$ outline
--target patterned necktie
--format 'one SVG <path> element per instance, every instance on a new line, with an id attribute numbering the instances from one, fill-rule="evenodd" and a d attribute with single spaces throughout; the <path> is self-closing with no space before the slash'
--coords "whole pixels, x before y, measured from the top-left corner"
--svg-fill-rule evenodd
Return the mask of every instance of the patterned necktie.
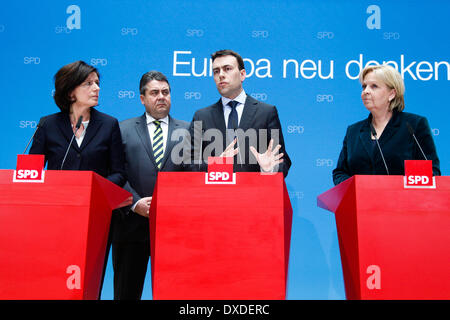
<path id="1" fill-rule="evenodd" d="M 238 106 L 238 102 L 236 101 L 231 100 L 227 105 L 229 105 L 232 109 L 231 113 L 229 115 L 228 119 L 228 123 L 227 128 L 229 129 L 233 129 L 233 130 L 237 129 L 238 125 L 238 115 L 236 109 L 237 104 Z"/>
<path id="2" fill-rule="evenodd" d="M 161 126 L 161 122 L 157 120 L 153 121 L 155 125 L 155 128 L 153 136 L 153 153 L 155 161 L 157 165 L 158 169 L 160 170 L 163 157 L 163 134 Z"/>

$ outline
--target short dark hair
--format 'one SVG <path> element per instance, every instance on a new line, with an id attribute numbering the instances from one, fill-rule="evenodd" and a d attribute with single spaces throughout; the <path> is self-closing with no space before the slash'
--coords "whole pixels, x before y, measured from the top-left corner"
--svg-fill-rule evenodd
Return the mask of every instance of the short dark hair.
<path id="1" fill-rule="evenodd" d="M 100 74 L 96 68 L 87 64 L 83 61 L 77 61 L 63 66 L 54 76 L 55 87 L 54 98 L 55 102 L 62 112 L 69 113 L 71 105 L 75 102 L 70 96 L 74 89 L 83 83 L 86 79 L 92 72 L 96 73 L 100 80 Z"/>
<path id="2" fill-rule="evenodd" d="M 150 82 L 154 80 L 158 81 L 162 81 L 166 82 L 169 86 L 169 92 L 170 90 L 170 85 L 166 76 L 162 73 L 158 71 L 153 70 L 146 73 L 141 77 L 140 84 L 140 93 L 141 95 L 145 95 L 146 85 Z"/>
<path id="3" fill-rule="evenodd" d="M 224 49 L 226 50 L 220 50 L 215 52 L 211 55 L 212 61 L 213 63 L 216 58 L 225 56 L 229 56 L 229 55 L 233 56 L 237 59 L 239 71 L 245 69 L 244 62 L 242 58 L 238 53 L 228 49 Z"/>

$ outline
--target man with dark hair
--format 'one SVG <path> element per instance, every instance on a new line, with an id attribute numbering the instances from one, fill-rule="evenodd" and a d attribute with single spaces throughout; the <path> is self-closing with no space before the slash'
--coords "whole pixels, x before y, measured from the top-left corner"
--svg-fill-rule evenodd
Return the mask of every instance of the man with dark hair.
<path id="1" fill-rule="evenodd" d="M 191 156 L 194 160 L 193 170 L 207 171 L 204 161 L 209 156 L 235 156 L 234 171 L 267 172 L 282 172 L 286 177 L 291 164 L 290 159 L 285 149 L 281 126 L 276 107 L 256 100 L 245 93 L 242 84 L 246 76 L 246 72 L 243 59 L 239 54 L 231 50 L 221 50 L 212 54 L 212 63 L 213 77 L 221 97 L 218 102 L 208 107 L 199 110 L 195 113 L 190 127 L 192 151 Z M 208 141 L 209 136 L 215 135 L 218 131 L 222 137 Z M 202 134 L 210 129 L 211 134 Z M 199 131 L 201 138 L 199 143 Z M 198 159 L 200 155 L 202 159 Z"/>
<path id="2" fill-rule="evenodd" d="M 217 58 L 227 56 L 233 56 L 235 57 L 237 61 L 238 69 L 241 70 L 245 69 L 243 58 L 237 53 L 231 50 L 225 49 L 227 50 L 221 50 L 217 51 L 212 54 L 211 55 L 212 61 L 213 61 Z"/>
<path id="3" fill-rule="evenodd" d="M 122 121 L 120 127 L 126 159 L 125 164 L 128 180 L 124 188 L 133 194 L 133 203 L 131 207 L 121 209 L 121 214 L 115 216 L 112 246 L 112 253 L 114 273 L 114 299 L 128 299 L 137 300 L 141 298 L 150 252 L 149 221 L 149 210 L 157 177 L 159 171 L 182 171 L 181 165 L 175 164 L 171 157 L 171 151 L 178 141 L 172 141 L 171 137 L 176 135 L 175 130 L 183 129 L 187 132 L 188 122 L 177 120 L 169 115 L 171 104 L 170 86 L 168 80 L 160 71 L 150 71 L 143 75 L 140 82 L 140 99 L 146 110 L 142 116 Z"/>

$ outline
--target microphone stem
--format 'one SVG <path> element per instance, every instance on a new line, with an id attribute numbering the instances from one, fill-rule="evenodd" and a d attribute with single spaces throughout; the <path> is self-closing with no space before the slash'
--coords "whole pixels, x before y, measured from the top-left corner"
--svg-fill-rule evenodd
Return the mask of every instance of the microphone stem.
<path id="1" fill-rule="evenodd" d="M 375 129 L 372 124 L 371 122 L 370 124 L 370 129 L 375 139 L 379 150 L 385 167 L 388 176 L 389 174 L 389 172 L 385 159 L 381 148 L 377 137 L 377 133 Z"/>
<path id="2" fill-rule="evenodd" d="M 376 142 L 380 152 L 383 162 L 384 163 L 387 174 L 388 175 L 389 175 L 389 171 L 387 165 L 383 154 L 381 150 L 381 148 L 379 144 L 379 142 L 376 136 L 375 135 Z"/>
<path id="3" fill-rule="evenodd" d="M 64 169 L 63 168 L 63 166 L 64 164 L 69 151 L 72 143 L 75 136 L 75 134 L 74 134 L 71 139 L 70 144 L 69 142 L 69 147 L 67 149 L 61 165 L 60 170 Z"/>
<path id="4" fill-rule="evenodd" d="M 68 147 L 66 151 L 65 155 L 61 164 L 60 170 L 62 170 L 67 156 L 74 138 L 75 138 L 76 134 L 76 133 L 80 127 L 82 122 L 83 116 L 80 116 L 78 119 L 77 124 L 76 122 L 75 130 L 73 134 Z"/>
<path id="5" fill-rule="evenodd" d="M 425 160 L 428 160 L 419 143 L 414 133 L 413 135 L 414 140 L 415 138 L 416 143 L 418 146 Z"/>
<path id="6" fill-rule="evenodd" d="M 38 128 L 39 128 L 38 126 L 32 136 L 28 142 L 28 144 L 27 144 L 25 149 L 23 153 L 24 155 L 26 152 L 26 151 L 28 148 L 36 133 Z"/>

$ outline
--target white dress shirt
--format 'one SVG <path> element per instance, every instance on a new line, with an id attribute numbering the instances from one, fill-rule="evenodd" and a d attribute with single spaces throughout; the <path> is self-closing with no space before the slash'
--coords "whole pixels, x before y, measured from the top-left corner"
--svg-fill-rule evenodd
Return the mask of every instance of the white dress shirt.
<path id="1" fill-rule="evenodd" d="M 230 112 L 231 114 L 232 108 L 228 105 L 227 105 L 231 100 L 238 101 L 238 106 L 237 104 L 236 109 L 238 116 L 238 125 L 239 125 L 242 115 L 247 95 L 246 94 L 244 90 L 242 90 L 240 94 L 234 99 L 230 99 L 225 97 L 222 97 L 222 102 L 224 110 L 224 113 L 226 128 L 228 127 L 228 119 Z M 274 168 L 273 168 L 268 172 L 274 172 Z M 264 172 L 262 168 L 261 167 L 261 172 Z M 238 144 L 239 146 L 239 142 L 238 140 Z"/>
<path id="2" fill-rule="evenodd" d="M 163 153 L 164 151 L 165 153 L 168 134 L 169 116 L 165 116 L 167 117 L 161 119 L 157 119 L 153 118 L 150 114 L 146 112 L 146 121 L 149 134 L 152 146 L 153 146 L 153 139 L 154 133 L 156 126 L 153 121 L 157 120 L 161 122 L 161 127 L 163 134 Z M 134 211 L 136 206 L 141 199 L 132 205 L 131 210 Z"/>
<path id="3" fill-rule="evenodd" d="M 79 147 L 80 147 L 85 136 L 87 127 L 89 123 L 89 119 L 88 121 L 82 121 L 82 127 L 81 127 L 77 130 L 82 130 L 80 129 L 84 128 L 80 136 L 79 137 L 75 137 L 77 143 Z"/>

